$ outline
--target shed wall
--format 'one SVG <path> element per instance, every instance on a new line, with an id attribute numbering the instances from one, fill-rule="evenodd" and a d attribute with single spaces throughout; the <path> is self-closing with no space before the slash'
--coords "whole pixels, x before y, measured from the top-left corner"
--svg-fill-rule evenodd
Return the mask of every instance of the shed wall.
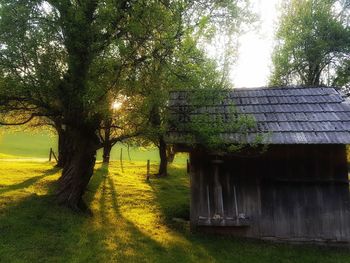
<path id="1" fill-rule="evenodd" d="M 206 231 L 230 233 L 241 236 L 276 239 L 330 241 L 350 241 L 350 200 L 345 145 L 273 145 L 265 154 L 259 154 L 254 157 L 241 157 L 230 155 L 219 157 L 220 161 L 214 161 L 217 157 L 201 152 L 190 152 L 191 174 L 191 225 L 193 229 Z"/>

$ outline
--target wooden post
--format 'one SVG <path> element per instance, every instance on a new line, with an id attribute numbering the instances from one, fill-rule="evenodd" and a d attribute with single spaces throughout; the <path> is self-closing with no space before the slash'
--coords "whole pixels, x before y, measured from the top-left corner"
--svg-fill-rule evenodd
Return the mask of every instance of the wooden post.
<path id="1" fill-rule="evenodd" d="M 207 204 L 208 220 L 207 220 L 210 224 L 211 218 L 210 202 L 209 187 L 208 185 L 207 185 L 206 189 L 207 199 Z"/>
<path id="2" fill-rule="evenodd" d="M 222 189 L 221 182 L 220 184 L 219 177 L 219 164 L 223 163 L 222 162 L 221 160 L 213 160 L 214 172 L 214 191 L 215 211 L 215 215 L 220 215 L 223 219 L 224 217 L 223 198 Z"/>
<path id="3" fill-rule="evenodd" d="M 146 180 L 149 181 L 150 177 L 150 160 L 147 160 L 147 172 L 146 177 L 147 175 Z"/>
<path id="4" fill-rule="evenodd" d="M 52 154 L 52 155 L 57 163 L 58 163 L 58 159 L 55 154 L 53 150 L 51 148 Z"/>
<path id="5" fill-rule="evenodd" d="M 53 150 L 52 149 L 51 147 L 50 149 L 49 158 L 49 162 L 53 161 L 52 160 L 52 158 L 53 156 L 55 160 L 58 164 L 58 159 L 55 154 Z"/>
<path id="6" fill-rule="evenodd" d="M 129 144 L 127 144 L 127 148 L 129 161 L 131 161 L 130 153 L 129 148 Z"/>
<path id="7" fill-rule="evenodd" d="M 239 222 L 239 218 L 238 205 L 237 199 L 236 188 L 234 184 L 233 188 L 234 192 L 234 199 L 235 209 L 236 223 L 238 226 Z"/>
<path id="8" fill-rule="evenodd" d="M 123 149 L 121 146 L 120 157 L 120 161 L 122 173 L 124 173 L 123 164 Z"/>

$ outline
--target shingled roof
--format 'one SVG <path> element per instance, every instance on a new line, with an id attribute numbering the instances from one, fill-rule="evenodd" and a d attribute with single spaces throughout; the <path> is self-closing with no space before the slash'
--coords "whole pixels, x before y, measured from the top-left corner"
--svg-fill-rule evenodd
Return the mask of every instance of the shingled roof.
<path id="1" fill-rule="evenodd" d="M 269 134 L 263 143 L 276 144 L 350 144 L 350 102 L 343 97 L 341 93 L 334 88 L 330 87 L 278 87 L 276 88 L 246 88 L 229 90 L 225 91 L 225 100 L 217 105 L 205 107 L 201 107 L 200 112 L 219 115 L 225 112 L 226 105 L 234 104 L 239 113 L 253 116 L 256 121 L 256 128 L 249 133 L 248 140 L 253 141 L 257 134 Z M 182 121 L 178 110 L 189 106 L 186 97 L 189 91 L 175 91 L 170 94 L 169 107 L 178 120 Z M 174 128 L 169 130 L 168 135 L 168 141 L 174 143 L 185 143 L 184 131 Z M 237 143 L 239 136 L 236 134 L 228 132 L 220 135 L 229 143 Z"/>

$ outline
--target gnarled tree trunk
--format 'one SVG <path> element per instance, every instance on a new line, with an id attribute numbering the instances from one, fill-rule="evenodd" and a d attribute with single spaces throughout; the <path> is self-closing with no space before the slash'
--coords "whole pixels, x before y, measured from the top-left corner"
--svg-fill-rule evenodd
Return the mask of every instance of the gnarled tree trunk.
<path id="1" fill-rule="evenodd" d="M 58 203 L 67 206 L 76 211 L 85 211 L 87 207 L 83 201 L 82 197 L 84 193 L 92 175 L 96 159 L 96 139 L 93 132 L 88 133 L 83 129 L 75 130 L 67 129 L 66 134 L 66 141 L 71 147 L 71 151 L 70 158 L 65 162 L 61 176 L 58 181 L 57 198 Z"/>
<path id="2" fill-rule="evenodd" d="M 61 128 L 59 129 L 57 129 L 58 137 L 58 161 L 56 166 L 61 168 L 65 167 L 64 166 L 68 159 L 69 161 L 70 151 L 70 147 L 68 139 L 67 141 L 66 138 L 65 131 Z"/>
<path id="3" fill-rule="evenodd" d="M 70 149 L 71 147 L 69 140 L 66 139 L 66 132 L 64 127 L 62 124 L 61 120 L 57 119 L 55 120 L 54 121 L 54 126 L 56 130 L 58 138 L 58 159 L 56 167 L 58 167 L 63 168 L 65 164 L 70 157 L 71 151 Z"/>

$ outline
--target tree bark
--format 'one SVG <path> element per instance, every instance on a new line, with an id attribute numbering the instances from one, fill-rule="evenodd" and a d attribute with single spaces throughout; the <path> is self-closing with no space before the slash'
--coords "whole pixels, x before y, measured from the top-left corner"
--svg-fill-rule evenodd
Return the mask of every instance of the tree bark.
<path id="1" fill-rule="evenodd" d="M 70 157 L 71 151 L 70 152 L 71 145 L 69 144 L 69 140 L 66 139 L 66 132 L 63 126 L 61 121 L 57 119 L 58 120 L 54 120 L 54 126 L 56 130 L 58 138 L 58 159 L 56 167 L 58 167 L 63 168 L 65 164 Z"/>
<path id="2" fill-rule="evenodd" d="M 103 149 L 103 163 L 108 164 L 110 161 L 110 153 L 112 148 L 112 144 L 109 142 L 105 142 Z"/>
<path id="3" fill-rule="evenodd" d="M 66 160 L 63 169 L 62 174 L 58 181 L 57 198 L 58 203 L 66 206 L 75 211 L 86 211 L 87 207 L 83 201 L 82 197 L 84 193 L 92 175 L 96 159 L 96 139 L 92 133 L 87 133 L 84 129 L 74 130 L 67 129 L 65 139 L 71 146 L 71 151 L 70 158 Z"/>
<path id="4" fill-rule="evenodd" d="M 65 132 L 62 128 L 59 129 L 57 129 L 58 139 L 58 161 L 56 166 L 62 168 L 63 168 L 65 164 L 69 158 L 70 152 L 69 148 L 71 147 L 66 139 Z"/>
<path id="5" fill-rule="evenodd" d="M 167 146 L 167 159 L 168 163 L 172 163 L 174 160 L 175 156 L 175 152 L 172 146 L 168 145 Z"/>
<path id="6" fill-rule="evenodd" d="M 159 167 L 158 176 L 162 177 L 167 175 L 167 167 L 168 163 L 167 152 L 167 146 L 163 137 L 164 136 L 160 136 L 159 139 L 159 149 L 160 163 Z"/>
<path id="7" fill-rule="evenodd" d="M 103 163 L 108 164 L 110 160 L 110 153 L 113 146 L 111 142 L 111 131 L 112 119 L 109 119 L 105 120 L 105 127 L 103 130 L 104 135 L 103 139 L 104 143 L 103 148 Z"/>
<path id="8" fill-rule="evenodd" d="M 310 63 L 307 77 L 307 81 L 306 85 L 309 86 L 319 86 L 320 84 L 320 73 L 321 75 L 320 65 L 318 64 L 313 63 L 311 64 Z"/>
<path id="9" fill-rule="evenodd" d="M 167 147 L 163 134 L 157 134 L 157 137 L 154 138 L 157 139 L 157 144 L 159 151 L 160 162 L 159 167 L 158 174 L 156 174 L 160 177 L 168 175 L 167 174 L 167 167 L 168 163 L 167 152 Z M 160 108 L 156 105 L 154 105 L 151 110 L 150 112 L 150 116 L 151 124 L 155 127 L 159 127 L 157 128 L 161 129 L 162 122 L 160 114 Z"/>

